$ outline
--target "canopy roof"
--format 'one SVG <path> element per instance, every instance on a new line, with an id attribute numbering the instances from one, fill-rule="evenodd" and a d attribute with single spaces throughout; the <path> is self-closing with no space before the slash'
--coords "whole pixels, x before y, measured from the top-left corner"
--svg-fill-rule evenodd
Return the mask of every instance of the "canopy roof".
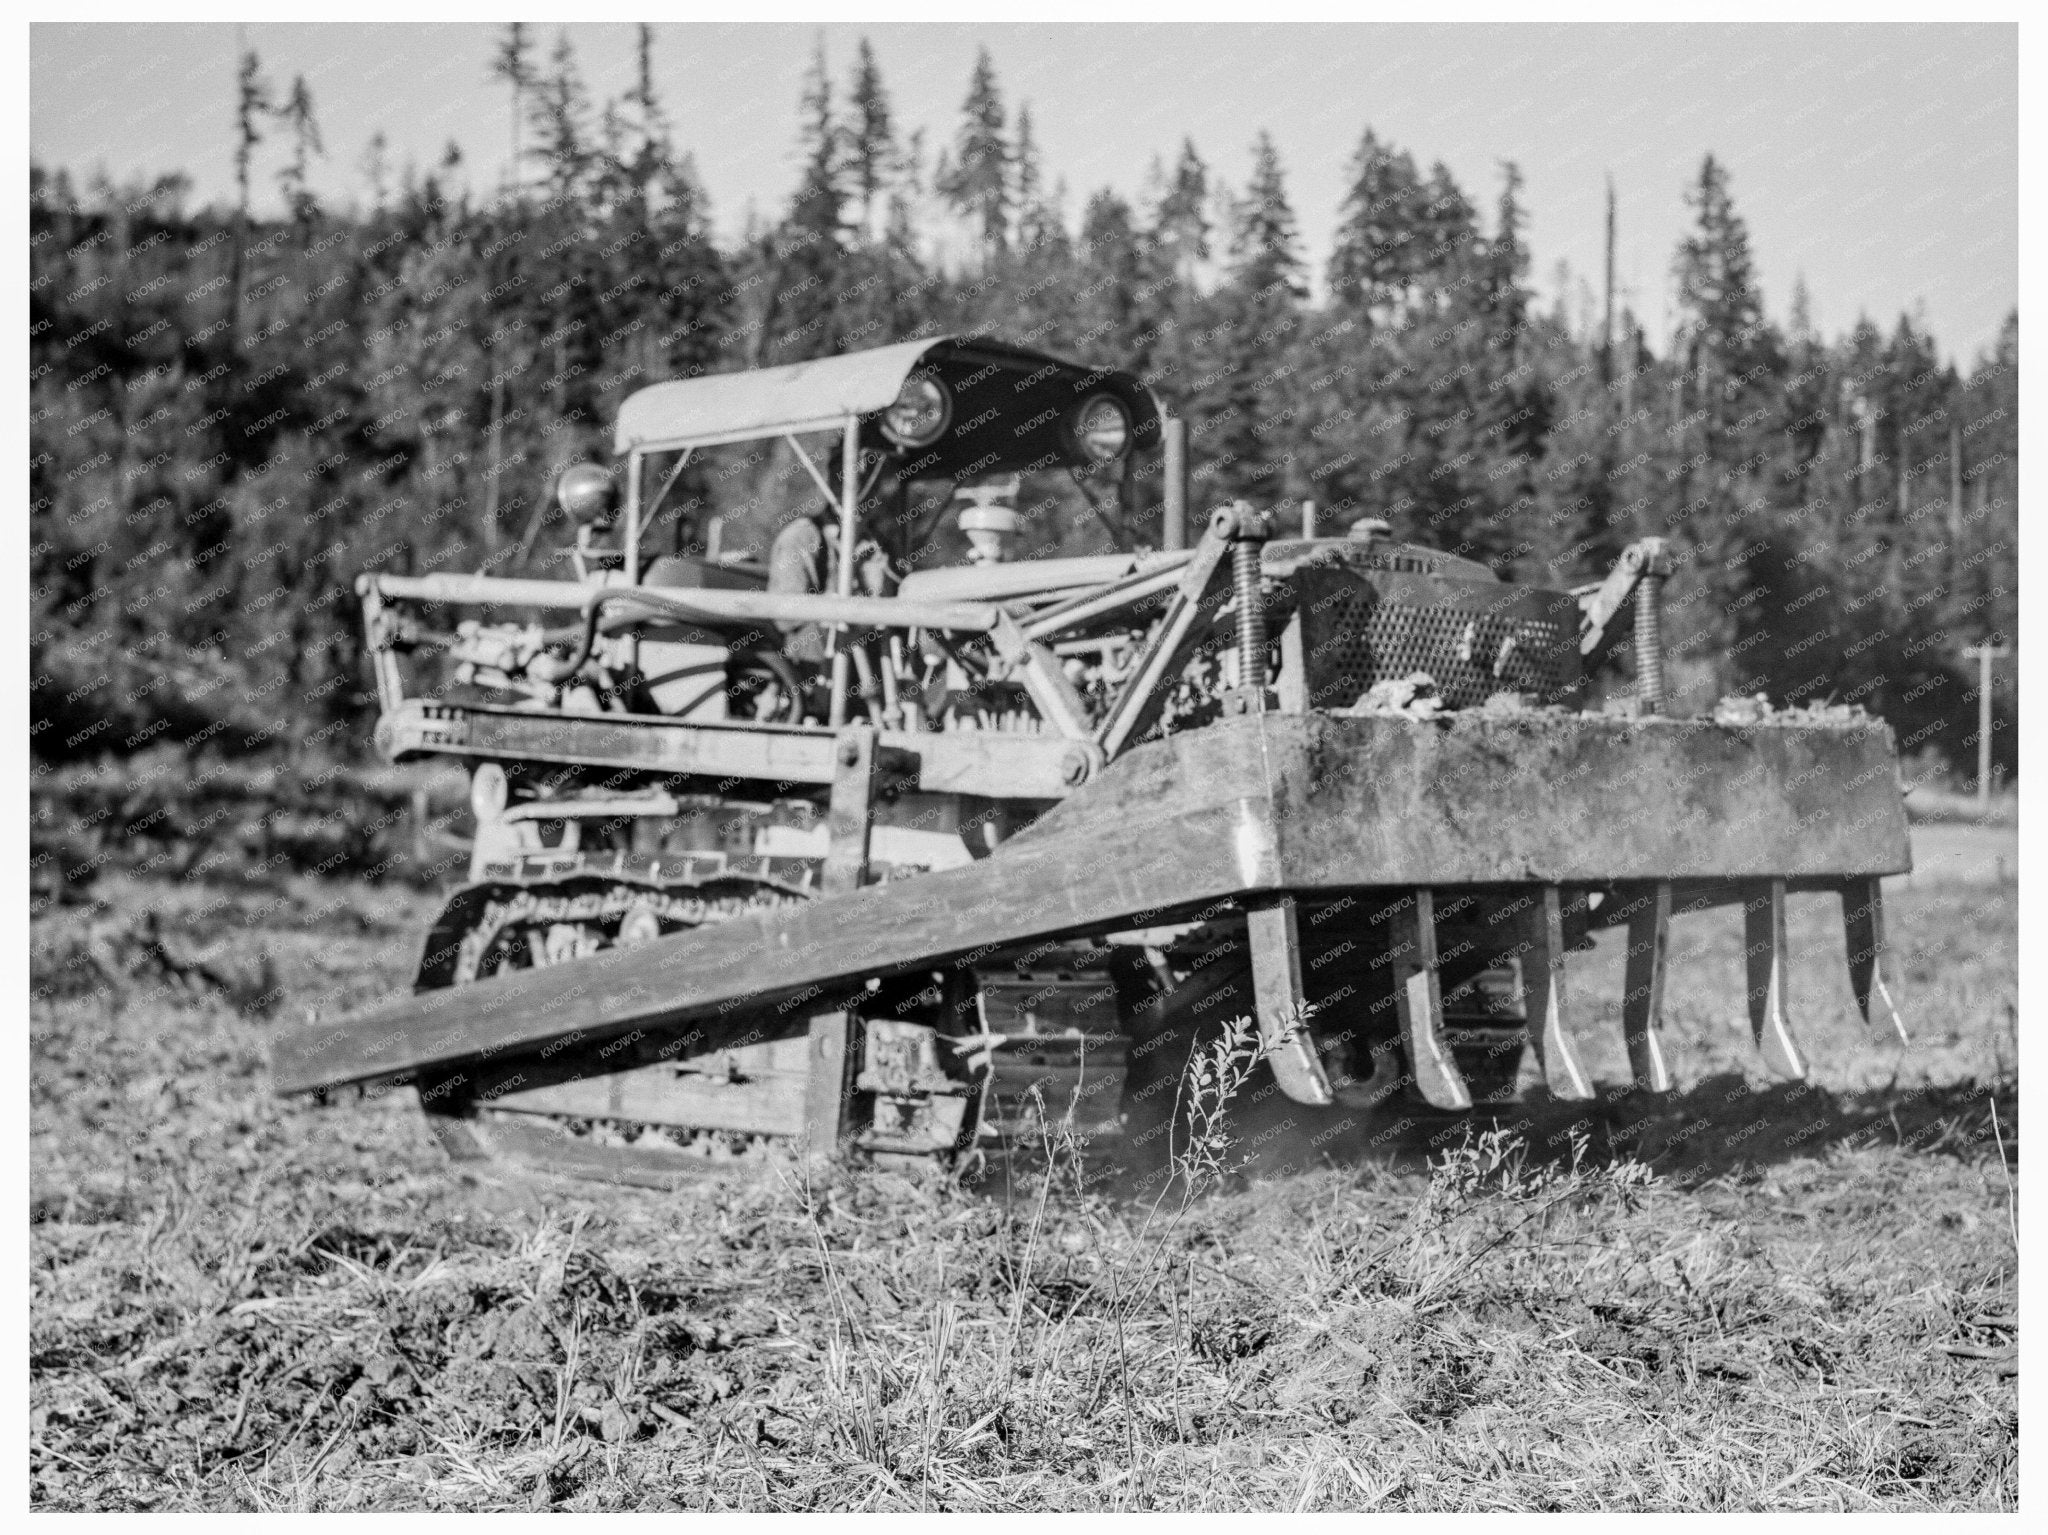
<path id="1" fill-rule="evenodd" d="M 618 453 L 681 449 L 842 428 L 848 415 L 861 418 L 861 444 L 907 460 L 902 471 L 917 477 L 958 477 L 1085 462 L 1067 434 L 1069 410 L 1094 394 L 1109 393 L 1123 402 L 1132 419 L 1134 449 L 1157 438 L 1158 408 L 1148 389 L 1126 372 L 1089 368 L 1001 342 L 969 337 L 943 336 L 770 368 L 659 383 L 631 394 L 620 407 L 614 435 Z M 951 421 L 938 442 L 911 455 L 882 436 L 877 421 L 913 371 L 935 374 L 952 395 Z"/>

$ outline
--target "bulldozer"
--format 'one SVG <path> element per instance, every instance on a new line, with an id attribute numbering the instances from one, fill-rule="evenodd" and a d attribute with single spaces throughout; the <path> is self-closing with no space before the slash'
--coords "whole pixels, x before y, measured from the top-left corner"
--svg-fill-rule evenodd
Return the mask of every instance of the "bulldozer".
<path id="1" fill-rule="evenodd" d="M 1231 1022 L 1253 1034 L 1261 1079 L 1312 1121 L 1404 1104 L 1454 1115 L 1525 1090 L 1592 1098 L 1570 970 L 1603 929 L 1626 933 L 1623 1026 L 1633 1088 L 1668 1091 L 1661 1013 L 1673 918 L 1740 906 L 1749 1022 L 1764 1063 L 1786 1079 L 1808 1070 L 1787 1006 L 1787 900 L 1804 892 L 1840 899 L 1853 989 L 1867 1023 L 1904 1033 L 1885 946 L 1880 879 L 1911 867 L 1895 746 L 1886 724 L 1847 708 L 1679 718 L 1667 698 L 1662 608 L 1670 551 L 1644 538 L 1586 584 L 1558 591 L 1504 581 L 1487 564 L 1402 539 L 1373 516 L 1321 533 L 1313 510 L 1218 503 L 1191 517 L 1188 433 L 1139 378 L 978 336 L 939 336 L 778 367 L 652 383 L 621 402 L 611 467 L 581 464 L 559 476 L 564 577 L 365 573 L 358 582 L 385 757 L 464 763 L 475 822 L 469 869 L 426 936 L 410 995 L 290 1028 L 273 1047 L 274 1087 L 289 1094 L 409 1088 L 448 1154 L 659 1187 L 760 1147 L 938 1165 L 1061 1130 L 1126 1157 L 1171 1144 L 1189 1056 Z M 667 504 L 687 468 L 737 454 L 741 466 L 781 461 L 805 498 L 767 550 L 726 540 L 727 513 Z M 1059 507 L 1086 510 L 1108 552 L 1044 552 Z"/>

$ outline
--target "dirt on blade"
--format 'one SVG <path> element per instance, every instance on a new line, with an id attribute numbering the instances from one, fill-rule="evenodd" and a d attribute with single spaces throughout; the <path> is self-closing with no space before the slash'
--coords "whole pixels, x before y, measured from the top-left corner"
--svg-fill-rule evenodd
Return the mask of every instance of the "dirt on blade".
<path id="1" fill-rule="evenodd" d="M 1339 1129 L 1249 1092 L 1183 1176 L 1090 1181 L 1082 1161 L 1019 1156 L 967 1186 L 876 1171 L 825 1174 L 770 1160 L 661 1196 L 541 1181 L 471 1184 L 452 1174 L 403 1092 L 342 1114 L 271 1097 L 261 1061 L 279 1019 L 357 1004 L 403 984 L 431 901 L 417 894 L 311 880 L 214 888 L 108 878 L 94 906 L 56 906 L 33 933 L 31 1468 L 33 1505 L 48 1509 L 1179 1509 L 2007 1509 L 2017 1506 L 2016 975 L 2013 884 L 1921 881 L 1891 894 L 1914 1048 L 1865 1032 L 1849 994 L 1832 901 L 1794 902 L 1795 1006 L 1816 1070 L 1801 1088 L 1761 1082 L 1742 1009 L 1739 918 L 1695 918 L 1674 955 L 1666 1013 L 1679 1092 L 1657 1101 L 1609 1087 L 1596 1105 L 1551 1104 L 1528 1082 L 1520 1104 L 1457 1121 L 1401 1107 Z M 1604 1085 L 1622 1081 L 1618 953 L 1607 938 L 1576 966 L 1588 1064 Z"/>

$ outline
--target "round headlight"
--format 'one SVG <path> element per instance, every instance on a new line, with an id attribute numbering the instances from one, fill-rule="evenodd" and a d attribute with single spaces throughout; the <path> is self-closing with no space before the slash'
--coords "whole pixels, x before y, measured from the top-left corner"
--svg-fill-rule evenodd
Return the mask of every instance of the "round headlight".
<path id="1" fill-rule="evenodd" d="M 906 379 L 896 400 L 883 412 L 882 425 L 885 435 L 899 444 L 908 447 L 924 447 L 936 440 L 946 428 L 950 414 L 949 394 L 938 380 L 926 374 L 916 374 Z"/>
<path id="2" fill-rule="evenodd" d="M 1128 445 L 1131 432 L 1129 413 L 1121 401 L 1105 394 L 1092 397 L 1081 405 L 1072 418 L 1072 436 L 1080 452 L 1095 463 L 1108 463 L 1121 455 Z"/>
<path id="3" fill-rule="evenodd" d="M 579 524 L 602 527 L 608 523 L 616 510 L 616 485 L 612 473 L 601 465 L 585 462 L 571 465 L 562 471 L 556 486 L 556 496 L 562 511 Z"/>

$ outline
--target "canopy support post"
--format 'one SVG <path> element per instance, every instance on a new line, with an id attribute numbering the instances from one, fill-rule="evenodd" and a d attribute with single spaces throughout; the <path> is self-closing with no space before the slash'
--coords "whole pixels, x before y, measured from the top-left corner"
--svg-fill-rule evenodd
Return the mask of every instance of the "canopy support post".
<path id="1" fill-rule="evenodd" d="M 685 448 L 647 507 L 643 518 L 639 519 L 650 533 L 654 530 L 660 509 L 693 457 L 694 448 Z M 674 553 L 682 555 L 682 525 L 679 518 L 677 524 L 677 535 L 674 541 Z"/>
<path id="2" fill-rule="evenodd" d="M 626 501 L 626 522 L 623 581 L 628 585 L 638 585 L 641 500 L 641 489 L 644 455 L 636 450 L 628 454 Z"/>
<path id="3" fill-rule="evenodd" d="M 836 587 L 839 597 L 852 596 L 859 482 L 859 415 L 849 413 L 845 419 L 840 494 L 839 558 Z M 853 638 L 851 630 L 843 625 L 834 631 L 835 642 L 832 660 L 832 686 L 829 723 L 834 729 L 846 724 Z"/>

